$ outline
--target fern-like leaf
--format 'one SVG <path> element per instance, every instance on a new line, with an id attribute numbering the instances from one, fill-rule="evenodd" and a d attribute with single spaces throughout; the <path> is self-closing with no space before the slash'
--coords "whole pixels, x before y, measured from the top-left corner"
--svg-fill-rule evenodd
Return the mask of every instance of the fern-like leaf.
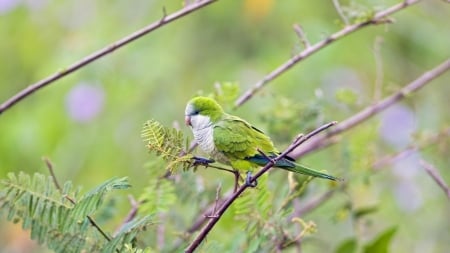
<path id="1" fill-rule="evenodd" d="M 183 155 L 185 146 L 184 145 L 184 136 L 182 132 L 177 130 L 173 128 L 169 128 L 164 126 L 156 120 L 149 120 L 144 124 L 141 135 L 146 145 L 150 152 L 154 152 L 158 156 L 165 160 L 168 164 L 166 169 L 172 171 L 179 169 L 187 170 L 191 166 L 192 160 L 192 154 L 187 154 Z"/>
<path id="2" fill-rule="evenodd" d="M 45 244 L 56 252 L 95 252 L 102 248 L 107 241 L 103 238 L 99 236 L 98 231 L 93 228 L 86 216 L 95 212 L 99 207 L 105 197 L 106 193 L 114 189 L 120 189 L 129 187 L 128 181 L 124 178 L 120 179 L 112 179 L 107 181 L 93 190 L 80 197 L 80 201 L 74 204 L 70 201 L 68 195 L 72 199 L 78 199 L 79 190 L 73 188 L 71 183 L 65 183 L 62 190 L 57 189 L 53 182 L 52 178 L 37 173 L 32 176 L 21 172 L 17 175 L 12 173 L 8 174 L 8 179 L 1 181 L 4 188 L 0 190 L 0 213 L 6 213 L 7 219 L 15 222 L 22 221 L 22 227 L 25 229 L 31 229 L 31 238 L 36 240 L 41 244 Z"/>
<path id="3" fill-rule="evenodd" d="M 167 180 L 163 179 L 151 179 L 148 185 L 143 193 L 140 197 L 139 200 L 141 204 L 139 208 L 141 213 L 155 213 L 164 212 L 170 209 L 170 208 L 175 202 L 176 204 L 177 196 L 175 193 L 175 188 L 172 181 Z"/>

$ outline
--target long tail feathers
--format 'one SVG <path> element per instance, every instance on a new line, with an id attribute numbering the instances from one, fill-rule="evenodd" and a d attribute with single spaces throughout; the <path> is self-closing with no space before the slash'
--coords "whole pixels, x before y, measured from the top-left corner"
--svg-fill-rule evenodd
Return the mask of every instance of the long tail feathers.
<path id="1" fill-rule="evenodd" d="M 312 169 L 300 164 L 295 163 L 293 160 L 286 158 L 277 161 L 275 167 L 290 171 L 297 173 L 325 179 L 327 179 L 335 181 L 342 181 L 342 179 L 338 178 L 316 170 Z M 248 159 L 251 161 L 261 166 L 264 166 L 269 160 L 265 157 L 261 155 L 256 155 Z M 272 156 L 276 156 L 274 153 Z"/>
<path id="2" fill-rule="evenodd" d="M 335 181 L 341 181 L 341 179 L 324 173 L 307 167 L 303 165 L 295 163 L 295 167 L 286 167 L 288 166 L 278 167 L 282 169 L 283 169 L 297 173 L 325 179 L 327 179 Z"/>

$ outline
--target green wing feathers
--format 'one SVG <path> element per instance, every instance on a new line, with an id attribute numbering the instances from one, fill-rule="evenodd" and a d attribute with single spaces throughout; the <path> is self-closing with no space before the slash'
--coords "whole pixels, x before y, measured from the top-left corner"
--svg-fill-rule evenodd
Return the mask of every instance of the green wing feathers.
<path id="1" fill-rule="evenodd" d="M 259 130 L 253 127 L 245 121 L 235 116 L 228 115 L 214 127 L 213 137 L 215 146 L 219 151 L 223 153 L 232 160 L 235 159 L 246 159 L 259 153 L 257 149 L 261 149 L 264 153 L 275 153 L 276 151 L 269 137 L 267 136 Z"/>
<path id="2" fill-rule="evenodd" d="M 229 159 L 229 161 L 233 168 L 239 170 L 248 170 L 254 167 L 267 165 L 269 158 L 275 158 L 279 153 L 275 148 L 270 138 L 261 131 L 253 127 L 248 123 L 238 117 L 226 114 L 214 127 L 213 138 L 216 149 Z M 336 181 L 338 178 L 329 175 L 296 163 L 291 159 L 287 157 L 277 161 L 275 167 L 302 174 Z M 259 149 L 267 156 L 264 156 L 257 150 Z"/>

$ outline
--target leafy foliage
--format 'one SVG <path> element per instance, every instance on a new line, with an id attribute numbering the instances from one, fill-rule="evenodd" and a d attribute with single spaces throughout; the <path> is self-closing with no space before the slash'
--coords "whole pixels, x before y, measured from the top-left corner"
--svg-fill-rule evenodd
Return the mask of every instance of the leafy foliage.
<path id="1" fill-rule="evenodd" d="M 152 178 L 142 194 L 139 199 L 140 203 L 142 203 L 139 208 L 141 212 L 146 213 L 158 213 L 167 211 L 176 202 L 177 198 L 175 192 L 175 188 L 173 185 L 173 181 L 165 179 Z"/>
<path id="2" fill-rule="evenodd" d="M 185 141 L 182 132 L 175 129 L 166 127 L 157 121 L 153 120 L 150 120 L 145 123 L 143 127 L 141 136 L 150 152 L 155 152 L 155 154 L 165 160 L 168 164 L 166 169 L 172 172 L 179 169 L 186 170 L 191 167 L 192 155 L 188 154 L 185 154 L 186 146 L 188 145 L 184 145 Z"/>
<path id="3" fill-rule="evenodd" d="M 321 110 L 317 102 L 311 103 L 298 102 L 288 98 L 280 96 L 275 100 L 275 104 L 260 114 L 260 118 L 268 125 L 267 127 L 268 133 L 276 143 L 288 143 L 292 141 L 292 137 L 299 133 L 297 131 L 307 132 L 313 129 L 322 123 L 323 118 Z"/>
<path id="4" fill-rule="evenodd" d="M 0 212 L 6 213 L 7 219 L 16 222 L 21 221 L 23 229 L 31 229 L 31 238 L 36 240 L 41 244 L 47 244 L 49 248 L 57 252 L 113 252 L 133 240 L 138 232 L 151 223 L 150 216 L 130 223 L 123 227 L 113 239 L 109 240 L 100 236 L 99 231 L 94 228 L 87 216 L 92 214 L 98 210 L 108 192 L 118 189 L 124 189 L 130 187 L 126 178 L 110 179 L 83 195 L 79 196 L 79 189 L 74 189 L 70 182 L 65 183 L 62 189 L 58 189 L 51 178 L 37 173 L 32 176 L 21 172 L 17 175 L 12 173 L 8 174 L 8 179 L 1 182 L 5 187 L 1 191 Z M 79 199 L 78 203 L 74 199 Z"/>
<path id="5" fill-rule="evenodd" d="M 316 225 L 312 222 L 306 222 L 295 216 L 290 222 L 288 218 L 292 213 L 292 209 L 289 207 L 294 199 L 301 195 L 305 190 L 312 177 L 308 177 L 299 183 L 291 179 L 288 186 L 289 190 L 283 199 L 276 199 L 273 191 L 269 182 L 269 174 L 264 174 L 259 180 L 257 189 L 245 192 L 235 201 L 234 205 L 235 219 L 242 222 L 246 233 L 245 235 L 247 239 L 245 248 L 250 252 L 270 252 L 276 248 L 283 248 L 288 247 L 305 236 L 316 232 Z M 300 233 L 296 232 L 293 228 L 299 225 L 302 229 Z"/>
<path id="6" fill-rule="evenodd" d="M 223 106 L 226 111 L 230 111 L 234 106 L 234 103 L 240 93 L 240 87 L 238 83 L 236 82 L 221 82 L 223 83 L 216 82 L 214 86 L 215 88 L 214 92 L 212 96 L 217 102 Z"/>

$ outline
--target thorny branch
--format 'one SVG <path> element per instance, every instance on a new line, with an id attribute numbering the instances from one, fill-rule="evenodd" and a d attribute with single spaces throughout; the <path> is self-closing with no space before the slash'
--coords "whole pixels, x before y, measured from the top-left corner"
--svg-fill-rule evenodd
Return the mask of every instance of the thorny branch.
<path id="1" fill-rule="evenodd" d="M 420 163 L 421 165 L 432 178 L 445 193 L 448 199 L 450 200 L 450 189 L 448 185 L 447 185 L 442 177 L 439 173 L 437 169 L 431 164 L 423 160 L 421 160 Z"/>

